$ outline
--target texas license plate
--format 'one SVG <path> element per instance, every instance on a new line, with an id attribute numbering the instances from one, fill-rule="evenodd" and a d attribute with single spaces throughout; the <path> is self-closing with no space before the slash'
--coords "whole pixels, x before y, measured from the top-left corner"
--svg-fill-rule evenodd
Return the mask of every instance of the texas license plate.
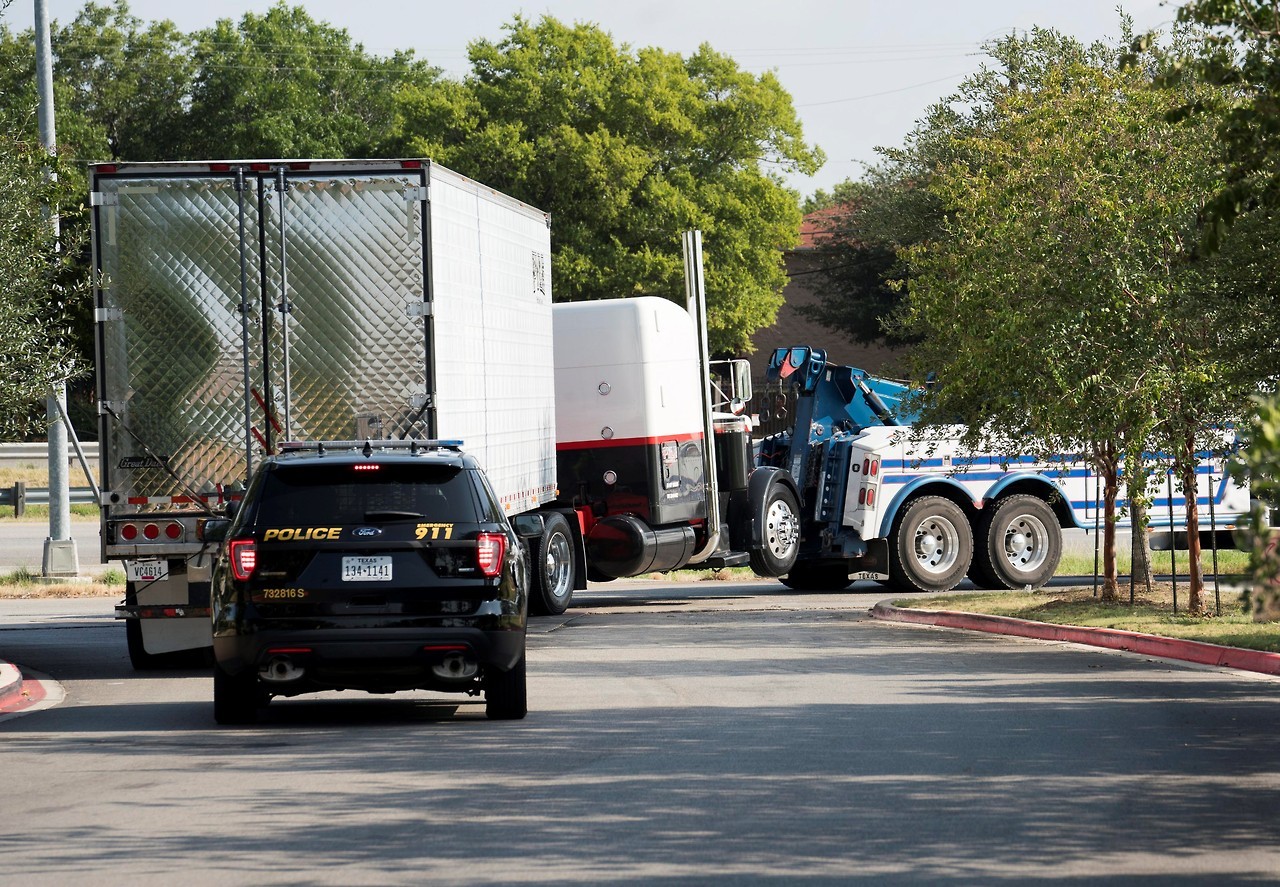
<path id="1" fill-rule="evenodd" d="M 162 581 L 168 578 L 169 570 L 167 558 L 159 560 L 131 561 L 126 564 L 126 574 L 129 581 L 136 582 L 151 582 Z"/>
<path id="2" fill-rule="evenodd" d="M 342 558 L 342 581 L 390 581 L 392 577 L 392 556 L 347 556 Z"/>

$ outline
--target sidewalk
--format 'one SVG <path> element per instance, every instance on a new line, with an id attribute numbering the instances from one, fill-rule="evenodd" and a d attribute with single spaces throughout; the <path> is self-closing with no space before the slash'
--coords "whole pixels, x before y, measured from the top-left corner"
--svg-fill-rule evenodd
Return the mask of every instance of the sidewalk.
<path id="1" fill-rule="evenodd" d="M 1067 642 L 1207 665 L 1237 669 L 1271 675 L 1280 675 L 1280 654 L 1164 637 L 1114 629 L 1059 625 L 994 615 L 894 607 L 888 601 L 877 604 L 870 612 L 872 617 L 884 620 L 1002 634 L 1035 639 Z"/>

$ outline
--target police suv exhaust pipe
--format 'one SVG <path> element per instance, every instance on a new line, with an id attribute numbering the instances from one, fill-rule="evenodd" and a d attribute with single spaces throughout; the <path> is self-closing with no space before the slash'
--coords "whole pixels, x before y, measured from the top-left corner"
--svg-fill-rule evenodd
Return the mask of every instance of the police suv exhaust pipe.
<path id="1" fill-rule="evenodd" d="M 273 683 L 285 683 L 300 679 L 305 673 L 305 669 L 297 665 L 288 656 L 274 656 L 260 668 L 258 674 L 262 680 Z"/>
<path id="2" fill-rule="evenodd" d="M 432 673 L 438 677 L 453 680 L 461 680 L 474 677 L 479 671 L 478 665 L 461 654 L 451 654 L 432 667 Z"/>

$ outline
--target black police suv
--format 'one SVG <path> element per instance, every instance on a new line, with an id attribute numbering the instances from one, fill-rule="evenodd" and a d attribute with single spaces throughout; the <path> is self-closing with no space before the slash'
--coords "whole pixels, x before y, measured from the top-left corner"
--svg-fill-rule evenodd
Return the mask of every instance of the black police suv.
<path id="1" fill-rule="evenodd" d="M 221 724 L 250 724 L 270 698 L 333 689 L 356 689 L 380 694 L 415 688 L 483 695 L 489 719 L 522 719 L 527 712 L 525 650 L 529 579 L 528 555 L 476 460 L 453 442 L 428 441 L 285 444 L 282 454 L 263 458 L 232 521 L 206 524 L 206 537 L 224 536 L 212 577 L 215 720 Z"/>

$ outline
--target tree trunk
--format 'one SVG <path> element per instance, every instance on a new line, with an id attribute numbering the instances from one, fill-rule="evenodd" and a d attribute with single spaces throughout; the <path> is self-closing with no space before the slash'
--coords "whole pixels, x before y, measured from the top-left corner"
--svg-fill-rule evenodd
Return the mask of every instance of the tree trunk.
<path id="1" fill-rule="evenodd" d="M 1194 432 L 1188 432 L 1183 445 L 1183 459 L 1179 470 L 1181 487 L 1186 504 L 1185 508 L 1188 551 L 1188 581 L 1189 587 L 1187 609 L 1191 615 L 1205 615 L 1203 597 L 1204 581 L 1201 563 L 1201 550 L 1198 526 L 1198 496 L 1196 446 Z"/>
<path id="2" fill-rule="evenodd" d="M 1119 598 L 1118 589 L 1118 572 L 1116 554 L 1116 505 L 1119 487 L 1119 460 L 1116 448 L 1109 441 L 1098 447 L 1098 464 L 1103 484 L 1103 579 L 1100 598 L 1103 602 L 1117 602 Z"/>
<path id="3" fill-rule="evenodd" d="M 1151 555 L 1146 531 L 1148 516 L 1145 504 L 1132 498 L 1133 494 L 1131 490 L 1130 508 L 1132 529 L 1131 550 L 1131 581 L 1134 588 L 1141 588 L 1145 593 L 1149 591 L 1154 578 Z"/>

